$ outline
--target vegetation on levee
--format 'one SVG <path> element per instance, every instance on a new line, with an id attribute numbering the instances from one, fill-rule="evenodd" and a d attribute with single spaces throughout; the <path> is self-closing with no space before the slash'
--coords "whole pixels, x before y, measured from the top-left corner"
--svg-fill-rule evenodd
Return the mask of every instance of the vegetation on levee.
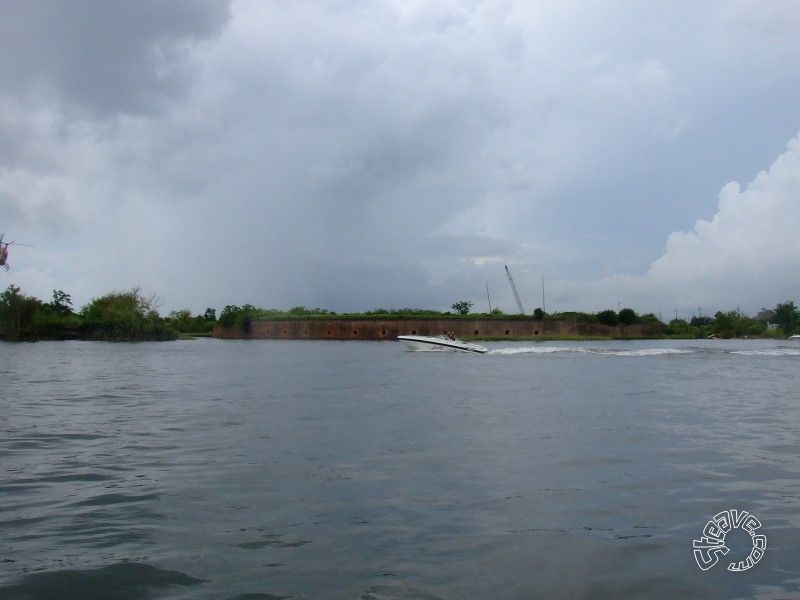
<path id="1" fill-rule="evenodd" d="M 225 306 L 217 319 L 216 309 L 207 308 L 202 315 L 194 315 L 187 309 L 170 312 L 166 318 L 157 313 L 160 303 L 156 295 L 145 296 L 139 288 L 111 293 L 94 299 L 77 311 L 73 310 L 71 296 L 62 290 L 54 290 L 51 301 L 45 302 L 21 292 L 20 288 L 12 284 L 0 296 L 0 338 L 11 340 L 72 339 L 110 340 L 119 341 L 166 340 L 211 334 L 215 323 L 247 332 L 253 320 L 351 319 L 366 320 L 427 319 L 488 319 L 554 321 L 603 324 L 608 326 L 642 324 L 649 324 L 657 336 L 671 338 L 783 337 L 800 332 L 800 311 L 792 301 L 784 302 L 757 318 L 743 315 L 737 311 L 717 312 L 714 317 L 696 316 L 689 320 L 675 319 L 665 324 L 654 314 L 638 314 L 631 308 L 601 310 L 597 313 L 571 312 L 546 313 L 539 307 L 531 315 L 507 314 L 496 308 L 489 313 L 471 313 L 472 301 L 459 301 L 452 304 L 453 312 L 411 308 L 388 309 L 380 308 L 361 313 L 337 313 L 326 309 L 297 306 L 286 310 L 258 308 L 250 304 Z M 536 336 L 537 340 L 552 339 L 548 336 Z"/>
<path id="2" fill-rule="evenodd" d="M 189 309 L 184 309 L 177 311 L 170 311 L 167 321 L 172 328 L 179 333 L 181 338 L 202 337 L 207 337 L 211 336 L 214 325 L 217 321 L 215 308 L 207 308 L 202 316 L 198 314 L 193 316 Z"/>
<path id="3" fill-rule="evenodd" d="M 245 331 L 253 320 L 325 320 L 348 319 L 369 320 L 467 318 L 483 317 L 496 315 L 465 315 L 426 309 L 407 308 L 393 309 L 385 309 L 381 308 L 361 313 L 339 313 L 321 308 L 310 308 L 303 306 L 297 306 L 287 310 L 258 308 L 250 304 L 246 304 L 240 307 L 236 305 L 226 305 L 221 311 L 218 322 L 222 326 L 234 328 Z"/>

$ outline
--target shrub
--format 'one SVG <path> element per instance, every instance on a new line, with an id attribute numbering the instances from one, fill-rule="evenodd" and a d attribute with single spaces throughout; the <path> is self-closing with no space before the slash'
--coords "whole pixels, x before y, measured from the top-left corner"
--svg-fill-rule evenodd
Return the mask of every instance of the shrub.
<path id="1" fill-rule="evenodd" d="M 619 311 L 618 318 L 619 323 L 626 325 L 630 325 L 637 322 L 637 315 L 635 311 L 630 308 L 624 308 Z"/>
<path id="2" fill-rule="evenodd" d="M 616 312 L 610 309 L 602 311 L 597 314 L 597 318 L 600 323 L 610 326 L 616 326 L 619 322 L 619 318 Z"/>
<path id="3" fill-rule="evenodd" d="M 138 287 L 124 292 L 114 292 L 93 300 L 81 309 L 82 329 L 87 336 L 98 339 L 123 340 L 170 339 L 176 338 L 176 332 L 160 318 L 156 309 L 158 302 L 155 296 L 144 297 Z"/>

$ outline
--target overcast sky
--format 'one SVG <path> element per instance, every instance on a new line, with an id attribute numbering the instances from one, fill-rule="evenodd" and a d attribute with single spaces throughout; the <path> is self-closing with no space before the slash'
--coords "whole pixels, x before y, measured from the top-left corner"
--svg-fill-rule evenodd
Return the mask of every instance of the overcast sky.
<path id="1" fill-rule="evenodd" d="M 249 303 L 265 308 L 322 307 L 340 312 L 400 307 L 449 309 L 456 300 L 473 300 L 476 310 L 487 310 L 487 284 L 493 305 L 511 313 L 517 310 L 502 266 L 509 265 L 528 311 L 541 305 L 543 276 L 547 310 L 600 310 L 628 306 L 668 318 L 736 309 L 751 313 L 800 295 L 800 3 L 790 0 L 671 1 L 369 1 L 80 1 L 6 0 L 0 4 L 0 232 L 34 247 L 11 246 L 10 273 L 0 272 L 0 289 L 12 282 L 45 301 L 56 288 L 71 293 L 77 309 L 93 297 L 137 286 L 162 298 L 161 312 Z"/>

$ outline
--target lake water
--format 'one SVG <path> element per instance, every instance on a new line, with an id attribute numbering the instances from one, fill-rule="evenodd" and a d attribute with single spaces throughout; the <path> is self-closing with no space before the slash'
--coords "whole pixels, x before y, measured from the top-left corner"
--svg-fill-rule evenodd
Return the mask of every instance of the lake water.
<path id="1" fill-rule="evenodd" d="M 491 354 L 410 353 L 397 342 L 201 341 L 125 344 L 80 342 L 0 343 L 0 600 L 36 598 L 410 599 L 645 598 L 800 598 L 800 345 L 784 341 L 686 341 L 490 343 Z M 768 546 L 762 560 L 746 572 L 729 572 L 726 565 L 746 558 L 752 547 L 750 535 L 734 528 L 725 539 L 731 552 L 706 572 L 696 564 L 692 546 L 712 517 L 728 509 L 751 512 L 759 521 Z"/>

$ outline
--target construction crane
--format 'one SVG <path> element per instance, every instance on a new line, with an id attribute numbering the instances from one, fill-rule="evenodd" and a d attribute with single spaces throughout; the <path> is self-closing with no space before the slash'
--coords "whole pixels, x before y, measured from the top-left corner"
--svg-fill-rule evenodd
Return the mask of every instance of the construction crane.
<path id="1" fill-rule="evenodd" d="M 513 279 L 509 269 L 507 265 L 505 267 L 506 274 L 513 292 L 520 314 L 524 315 L 525 311 Z"/>

